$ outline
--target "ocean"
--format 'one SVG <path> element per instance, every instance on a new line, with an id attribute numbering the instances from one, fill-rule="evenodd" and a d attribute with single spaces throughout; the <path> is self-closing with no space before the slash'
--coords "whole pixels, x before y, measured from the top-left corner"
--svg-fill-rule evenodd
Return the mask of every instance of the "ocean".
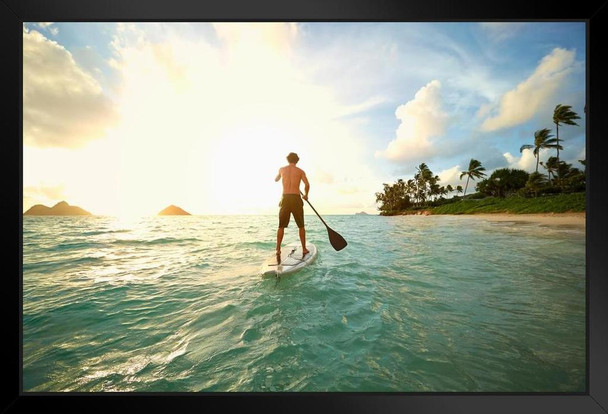
<path id="1" fill-rule="evenodd" d="M 329 226 L 347 240 L 349 246 L 337 253 L 329 243 L 326 228 L 315 215 L 306 216 L 307 238 L 320 249 L 315 263 L 296 274 L 264 279 L 258 274 L 263 260 L 274 253 L 277 221 L 276 216 L 160 216 L 126 220 L 110 217 L 23 217 L 23 391 L 28 392 L 425 392 L 585 392 L 586 375 L 586 332 L 585 229 L 514 222 L 495 222 L 469 216 L 323 216 Z M 294 220 L 285 231 L 284 244 L 298 240 Z"/>

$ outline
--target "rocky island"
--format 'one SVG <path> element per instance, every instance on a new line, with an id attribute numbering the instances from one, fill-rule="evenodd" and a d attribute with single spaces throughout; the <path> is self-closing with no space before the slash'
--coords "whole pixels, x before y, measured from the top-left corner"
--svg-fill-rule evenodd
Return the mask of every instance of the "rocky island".
<path id="1" fill-rule="evenodd" d="M 159 212 L 158 215 L 192 215 L 179 207 L 174 205 L 171 205 Z"/>
<path id="2" fill-rule="evenodd" d="M 34 205 L 22 214 L 26 215 L 47 216 L 75 216 L 92 215 L 91 213 L 77 206 L 70 206 L 66 201 L 61 201 L 52 207 L 48 207 L 41 204 Z"/>

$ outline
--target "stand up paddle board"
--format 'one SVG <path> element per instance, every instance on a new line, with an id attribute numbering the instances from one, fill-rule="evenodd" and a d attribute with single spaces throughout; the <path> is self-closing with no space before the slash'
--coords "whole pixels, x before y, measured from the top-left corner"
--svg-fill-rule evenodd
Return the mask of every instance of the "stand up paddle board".
<path id="1" fill-rule="evenodd" d="M 261 273 L 263 277 L 274 276 L 279 276 L 293 273 L 298 271 L 312 263 L 315 259 L 317 255 L 317 249 L 315 245 L 311 243 L 307 243 L 307 249 L 310 251 L 303 257 L 301 243 L 298 241 L 282 246 L 280 259 L 279 261 L 276 254 L 274 254 L 265 260 L 261 267 Z"/>

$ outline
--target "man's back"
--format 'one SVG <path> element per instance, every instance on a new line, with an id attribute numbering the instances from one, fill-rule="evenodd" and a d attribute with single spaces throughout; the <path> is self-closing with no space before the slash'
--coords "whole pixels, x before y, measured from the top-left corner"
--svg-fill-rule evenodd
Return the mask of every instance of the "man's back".
<path id="1" fill-rule="evenodd" d="M 303 179 L 306 183 L 306 176 L 303 170 L 295 166 L 290 164 L 280 169 L 280 175 L 282 179 L 283 190 L 283 194 L 300 194 L 300 183 Z"/>

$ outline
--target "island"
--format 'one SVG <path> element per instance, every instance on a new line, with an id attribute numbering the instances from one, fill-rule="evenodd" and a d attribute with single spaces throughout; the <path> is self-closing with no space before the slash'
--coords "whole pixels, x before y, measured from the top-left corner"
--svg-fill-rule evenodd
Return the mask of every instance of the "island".
<path id="1" fill-rule="evenodd" d="M 158 213 L 158 215 L 192 215 L 179 207 L 174 205 L 170 205 Z"/>
<path id="2" fill-rule="evenodd" d="M 66 201 L 61 201 L 52 207 L 48 207 L 41 204 L 37 204 L 33 206 L 23 213 L 24 215 L 33 216 L 77 216 L 92 215 L 91 213 L 77 206 L 70 206 Z"/>
<path id="3" fill-rule="evenodd" d="M 369 214 L 363 211 L 355 213 L 355 215 L 369 215 Z"/>

